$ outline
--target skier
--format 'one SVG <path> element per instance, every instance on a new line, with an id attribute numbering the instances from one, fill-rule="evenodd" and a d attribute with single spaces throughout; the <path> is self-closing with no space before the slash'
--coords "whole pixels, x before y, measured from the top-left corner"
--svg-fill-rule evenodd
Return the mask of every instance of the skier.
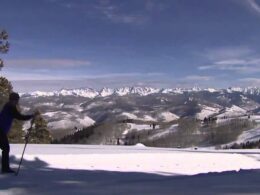
<path id="1" fill-rule="evenodd" d="M 39 111 L 37 111 L 32 115 L 23 115 L 17 110 L 17 106 L 20 98 L 18 93 L 17 93 L 12 92 L 9 96 L 9 100 L 4 106 L 0 114 L 0 147 L 2 151 L 2 173 L 14 173 L 14 172 L 11 168 L 10 170 L 9 161 L 9 154 L 10 148 L 8 138 L 7 136 L 12 124 L 13 119 L 24 120 L 28 120 L 32 119 L 38 115 L 39 115 Z"/>

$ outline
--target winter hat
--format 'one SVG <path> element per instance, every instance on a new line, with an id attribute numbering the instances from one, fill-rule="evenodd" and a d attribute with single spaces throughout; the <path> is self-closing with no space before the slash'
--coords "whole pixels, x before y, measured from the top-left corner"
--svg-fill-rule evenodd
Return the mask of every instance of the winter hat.
<path id="1" fill-rule="evenodd" d="M 12 92 L 9 96 L 9 100 L 13 100 L 18 101 L 20 98 L 19 94 L 14 92 Z"/>

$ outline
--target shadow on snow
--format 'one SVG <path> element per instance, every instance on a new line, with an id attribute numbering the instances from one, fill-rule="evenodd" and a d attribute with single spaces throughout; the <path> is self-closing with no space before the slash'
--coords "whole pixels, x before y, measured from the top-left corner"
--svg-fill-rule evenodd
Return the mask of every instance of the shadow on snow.
<path id="1" fill-rule="evenodd" d="M 24 160 L 22 169 L 17 177 L 13 175 L 0 175 L 0 194 L 73 194 L 77 195 L 82 194 L 136 194 L 206 194 L 260 194 L 260 170 L 242 170 L 238 172 L 233 171 L 218 173 L 201 174 L 193 176 L 165 176 L 147 173 L 125 172 L 119 172 L 92 170 L 81 170 L 61 169 L 49 168 L 47 163 L 38 159 L 34 159 L 34 161 L 28 161 Z M 19 160 L 12 157 L 10 162 L 17 164 Z"/>

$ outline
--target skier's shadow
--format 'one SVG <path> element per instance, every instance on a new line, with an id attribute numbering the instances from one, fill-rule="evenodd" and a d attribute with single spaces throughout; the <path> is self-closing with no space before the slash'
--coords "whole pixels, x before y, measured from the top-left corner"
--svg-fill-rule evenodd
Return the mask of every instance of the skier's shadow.
<path id="1" fill-rule="evenodd" d="M 31 161 L 25 160 L 18 176 L 10 175 L 0 175 L 0 194 L 42 194 L 46 195 L 51 194 L 78 194 L 133 194 L 201 194 L 230 194 L 249 193 L 260 194 L 260 170 L 245 170 L 237 172 L 233 171 L 218 173 L 201 174 L 193 176 L 165 176 L 146 173 L 124 172 L 103 171 L 95 170 L 76 170 L 66 169 L 50 168 L 47 163 L 37 158 Z M 12 164 L 16 164 L 18 167 L 19 160 L 12 156 L 11 159 Z"/>

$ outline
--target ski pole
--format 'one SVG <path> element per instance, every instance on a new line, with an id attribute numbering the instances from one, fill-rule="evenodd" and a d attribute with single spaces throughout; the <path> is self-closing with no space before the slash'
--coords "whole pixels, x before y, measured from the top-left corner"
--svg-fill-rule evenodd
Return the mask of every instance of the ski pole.
<path id="1" fill-rule="evenodd" d="M 25 151 L 27 145 L 29 140 L 29 136 L 32 129 L 34 122 L 34 118 L 31 122 L 31 126 L 30 127 L 27 131 L 28 131 L 25 137 L 25 143 L 22 155 L 20 161 L 18 168 L 15 174 L 17 176 L 18 176 L 20 169 L 21 163 L 22 165 L 23 158 Z"/>

